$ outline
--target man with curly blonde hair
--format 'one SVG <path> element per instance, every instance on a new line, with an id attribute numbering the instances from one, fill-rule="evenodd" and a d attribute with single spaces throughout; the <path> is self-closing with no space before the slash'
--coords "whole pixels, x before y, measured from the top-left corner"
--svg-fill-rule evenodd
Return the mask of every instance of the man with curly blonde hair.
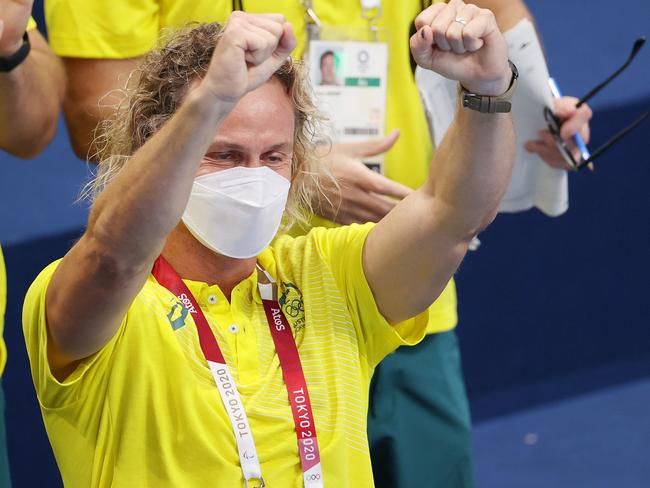
<path id="1" fill-rule="evenodd" d="M 401 202 L 380 223 L 314 230 L 300 238 L 282 237 L 269 247 L 287 209 L 300 202 L 318 177 L 313 156 L 315 114 L 300 66 L 287 59 L 297 40 L 283 15 L 234 12 L 225 28 L 209 23 L 177 34 L 147 60 L 128 100 L 105 132 L 96 197 L 85 233 L 66 256 L 43 270 L 30 289 L 24 307 L 24 329 L 35 385 L 53 449 L 66 486 L 254 486 L 365 487 L 373 484 L 366 428 L 369 383 L 374 367 L 395 347 L 417 343 L 427 331 L 427 309 L 444 288 L 463 257 L 472 238 L 494 218 L 512 168 L 515 138 L 508 113 L 485 113 L 460 107 L 456 121 L 436 154 L 428 183 Z M 418 65 L 459 81 L 471 96 L 504 100 L 511 95 L 517 77 L 507 62 L 507 46 L 490 11 L 467 9 L 461 37 L 454 21 L 456 5 L 427 9 L 418 16 L 410 47 Z M 434 35 L 448 35 L 454 51 L 435 48 Z"/>

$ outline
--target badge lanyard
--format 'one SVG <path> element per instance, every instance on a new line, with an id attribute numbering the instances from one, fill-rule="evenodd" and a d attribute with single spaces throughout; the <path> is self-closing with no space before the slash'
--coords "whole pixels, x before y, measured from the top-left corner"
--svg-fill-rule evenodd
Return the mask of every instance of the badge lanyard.
<path id="1" fill-rule="evenodd" d="M 362 17 L 367 20 L 368 20 L 370 29 L 376 31 L 374 24 L 377 18 L 381 16 L 381 0 L 360 0 L 362 12 Z M 300 0 L 305 10 L 306 16 L 306 24 L 313 24 L 319 27 L 323 25 L 315 11 L 313 5 L 313 0 Z"/>
<path id="2" fill-rule="evenodd" d="M 377 27 L 377 20 L 381 15 L 381 0 L 361 0 L 361 17 L 367 21 L 367 26 L 333 25 L 324 25 L 314 9 L 313 0 L 303 0 L 302 4 L 305 11 L 306 28 L 310 42 L 305 57 L 309 60 L 310 74 L 318 107 L 328 118 L 329 139 L 335 143 L 348 143 L 361 142 L 384 135 L 388 73 L 388 58 L 387 31 Z M 363 159 L 367 166 L 378 172 L 383 173 L 383 155 L 374 155 Z"/>
<path id="3" fill-rule="evenodd" d="M 304 487 L 315 488 L 323 487 L 323 478 L 313 413 L 305 379 L 297 348 L 290 326 L 277 300 L 277 285 L 272 277 L 262 268 L 258 267 L 258 285 L 268 323 L 280 363 L 288 393 L 297 435 L 304 483 Z M 232 425 L 246 487 L 250 485 L 261 488 L 265 486 L 262 478 L 260 462 L 246 412 L 235 383 L 214 335 L 194 296 L 170 264 L 161 255 L 155 262 L 152 272 L 158 283 L 174 294 L 192 316 L 196 325 L 201 349 L 207 362 Z"/>

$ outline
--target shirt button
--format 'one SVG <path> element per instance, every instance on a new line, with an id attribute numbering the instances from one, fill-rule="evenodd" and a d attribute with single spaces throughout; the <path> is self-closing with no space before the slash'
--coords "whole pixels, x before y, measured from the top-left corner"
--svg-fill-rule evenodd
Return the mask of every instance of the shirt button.
<path id="1" fill-rule="evenodd" d="M 217 301 L 218 300 L 216 295 L 212 294 L 209 294 L 207 298 L 209 304 L 215 304 Z"/>
<path id="2" fill-rule="evenodd" d="M 231 333 L 235 334 L 237 333 L 239 329 L 237 324 L 233 323 L 234 324 L 230 324 L 228 328 Z"/>

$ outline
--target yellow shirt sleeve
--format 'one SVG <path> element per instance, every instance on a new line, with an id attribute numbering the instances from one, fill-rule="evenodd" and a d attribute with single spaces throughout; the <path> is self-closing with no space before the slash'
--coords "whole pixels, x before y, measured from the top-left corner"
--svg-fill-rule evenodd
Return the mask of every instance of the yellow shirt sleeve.
<path id="1" fill-rule="evenodd" d="M 140 0 L 136 2 L 119 0 L 48 0 L 45 4 L 45 13 L 49 42 L 56 54 L 66 57 L 91 58 L 128 58 L 141 56 L 150 50 L 157 39 L 159 28 L 160 2 L 153 0 Z"/>
<path id="2" fill-rule="evenodd" d="M 161 29 L 171 27 L 180 27 L 190 22 L 200 22 L 225 21 L 232 10 L 232 2 L 225 0 L 219 0 L 215 2 L 179 0 L 48 0 L 45 4 L 45 12 L 50 44 L 58 56 L 83 58 L 118 59 L 137 57 L 144 55 L 155 45 Z"/>
<path id="3" fill-rule="evenodd" d="M 29 31 L 30 31 L 37 28 L 37 25 L 33 17 L 30 17 L 26 30 Z"/>
<path id="4" fill-rule="evenodd" d="M 394 325 L 389 324 L 380 312 L 378 308 L 362 267 L 362 252 L 368 234 L 375 224 L 370 224 L 345 226 L 334 229 L 316 228 L 312 232 L 321 256 L 329 266 L 342 296 L 345 300 L 362 343 L 361 348 L 370 364 L 374 367 L 388 354 L 401 345 L 415 345 L 423 339 L 427 328 L 428 318 L 428 310 L 413 318 Z"/>
<path id="5" fill-rule="evenodd" d="M 40 273 L 27 292 L 23 308 L 23 330 L 33 379 L 37 396 L 43 408 L 57 408 L 65 406 L 93 394 L 92 390 L 104 387 L 103 377 L 110 366 L 111 354 L 126 322 L 126 317 L 119 331 L 109 343 L 97 353 L 81 361 L 74 371 L 63 381 L 57 380 L 51 372 L 47 354 L 48 338 L 45 298 L 50 281 L 60 261 L 51 264 Z"/>

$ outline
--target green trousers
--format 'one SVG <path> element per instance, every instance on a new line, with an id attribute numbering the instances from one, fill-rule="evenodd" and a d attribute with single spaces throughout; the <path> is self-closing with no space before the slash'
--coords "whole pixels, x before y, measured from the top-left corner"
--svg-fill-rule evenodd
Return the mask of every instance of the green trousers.
<path id="1" fill-rule="evenodd" d="M 368 425 L 370 447 L 375 485 L 380 488 L 474 488 L 471 448 L 471 426 L 469 410 L 462 374 L 459 348 L 455 331 L 428 335 L 421 343 L 414 347 L 402 347 L 382 361 L 375 371 L 371 385 Z"/>
<path id="2" fill-rule="evenodd" d="M 5 401 L 3 389 L 0 382 L 0 487 L 5 488 L 11 488 L 11 482 L 6 438 L 5 419 Z"/>

